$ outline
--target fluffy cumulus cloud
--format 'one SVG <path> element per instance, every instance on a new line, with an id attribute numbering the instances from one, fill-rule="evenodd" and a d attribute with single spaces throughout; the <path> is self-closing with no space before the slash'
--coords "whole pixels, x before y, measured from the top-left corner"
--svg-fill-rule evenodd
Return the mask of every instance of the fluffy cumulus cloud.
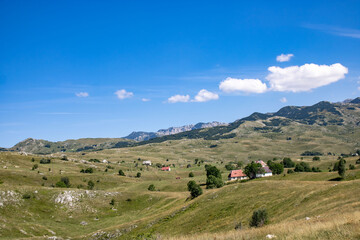
<path id="1" fill-rule="evenodd" d="M 190 100 L 190 96 L 188 95 L 173 95 L 175 96 L 170 96 L 172 97 L 168 98 L 168 102 L 170 103 L 185 102 L 189 102 Z"/>
<path id="2" fill-rule="evenodd" d="M 267 68 L 270 72 L 266 78 L 270 84 L 270 90 L 277 91 L 287 91 L 296 92 L 309 91 L 312 89 L 320 87 L 336 82 L 341 79 L 343 79 L 348 72 L 348 69 L 342 65 L 338 63 L 330 65 L 307 64 L 300 66 L 294 66 L 283 68 L 274 66 Z"/>
<path id="3" fill-rule="evenodd" d="M 198 93 L 195 97 L 193 101 L 196 102 L 206 102 L 211 100 L 215 100 L 219 99 L 219 95 L 215 93 L 205 90 L 207 89 L 203 89 L 198 92 Z"/>
<path id="4" fill-rule="evenodd" d="M 142 101 L 145 102 L 149 102 L 151 100 L 147 98 L 142 98 Z"/>
<path id="5" fill-rule="evenodd" d="M 117 95 L 117 98 L 123 100 L 121 99 L 131 98 L 134 94 L 132 92 L 128 92 L 124 89 L 122 89 L 117 91 L 116 90 L 115 95 Z"/>
<path id="6" fill-rule="evenodd" d="M 284 97 L 280 99 L 280 102 L 285 103 L 287 102 L 287 99 Z"/>
<path id="7" fill-rule="evenodd" d="M 295 55 L 291 54 L 282 54 L 278 56 L 277 55 L 276 60 L 279 62 L 285 62 L 290 61 L 290 59 Z"/>
<path id="8" fill-rule="evenodd" d="M 222 91 L 226 93 L 238 92 L 249 93 L 263 93 L 267 91 L 267 87 L 265 83 L 264 83 L 258 79 L 238 79 L 229 77 L 220 83 L 219 88 Z"/>
<path id="9" fill-rule="evenodd" d="M 74 94 L 78 97 L 88 97 L 89 95 L 89 93 L 85 92 L 78 92 L 80 93 L 76 93 Z"/>

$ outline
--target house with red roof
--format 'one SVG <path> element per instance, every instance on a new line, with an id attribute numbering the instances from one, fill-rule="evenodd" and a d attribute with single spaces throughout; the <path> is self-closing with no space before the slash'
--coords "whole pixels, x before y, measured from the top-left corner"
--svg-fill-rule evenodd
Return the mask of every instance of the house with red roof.
<path id="1" fill-rule="evenodd" d="M 228 180 L 230 181 L 235 180 L 243 180 L 248 178 L 246 174 L 244 174 L 242 170 L 232 170 L 228 176 Z"/>
<path id="2" fill-rule="evenodd" d="M 164 171 L 171 171 L 171 169 L 168 165 L 168 167 L 162 167 L 161 170 Z"/>

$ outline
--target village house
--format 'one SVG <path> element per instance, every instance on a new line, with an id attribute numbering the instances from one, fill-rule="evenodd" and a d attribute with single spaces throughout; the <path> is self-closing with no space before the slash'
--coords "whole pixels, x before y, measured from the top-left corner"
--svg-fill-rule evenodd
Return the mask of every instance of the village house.
<path id="1" fill-rule="evenodd" d="M 228 180 L 230 181 L 235 180 L 243 180 L 248 178 L 247 175 L 242 172 L 242 170 L 232 170 L 228 176 Z"/>
<path id="2" fill-rule="evenodd" d="M 265 177 L 267 177 L 272 176 L 272 172 L 266 163 L 261 160 L 259 160 L 255 162 L 261 164 L 262 168 L 264 169 L 264 173 L 262 175 L 261 173 L 257 174 L 256 173 L 256 178 Z"/>
<path id="3" fill-rule="evenodd" d="M 144 162 L 143 160 L 142 165 L 146 165 L 151 166 L 152 165 L 151 161 L 147 160 L 145 161 Z"/>
<path id="4" fill-rule="evenodd" d="M 171 168 L 169 167 L 162 167 L 161 170 L 164 171 L 171 171 Z"/>

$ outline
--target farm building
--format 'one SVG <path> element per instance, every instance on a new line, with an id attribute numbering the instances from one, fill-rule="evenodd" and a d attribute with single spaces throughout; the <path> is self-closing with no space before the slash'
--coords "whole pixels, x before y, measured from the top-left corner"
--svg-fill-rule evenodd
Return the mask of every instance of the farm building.
<path id="1" fill-rule="evenodd" d="M 272 172 L 266 163 L 261 160 L 255 162 L 261 164 L 262 168 L 264 169 L 264 173 L 262 175 L 261 173 L 257 174 L 256 173 L 256 178 L 265 177 L 267 177 L 272 176 Z"/>
<path id="2" fill-rule="evenodd" d="M 161 170 L 164 171 L 171 171 L 171 168 L 169 167 L 162 167 Z"/>
<path id="3" fill-rule="evenodd" d="M 242 172 L 242 170 L 232 170 L 228 176 L 228 180 L 230 181 L 235 180 L 241 180 L 249 178 L 247 176 L 247 175 Z"/>
<path id="4" fill-rule="evenodd" d="M 146 165 L 151 166 L 152 165 L 151 161 L 146 160 L 148 161 L 144 161 L 143 160 L 142 165 Z"/>

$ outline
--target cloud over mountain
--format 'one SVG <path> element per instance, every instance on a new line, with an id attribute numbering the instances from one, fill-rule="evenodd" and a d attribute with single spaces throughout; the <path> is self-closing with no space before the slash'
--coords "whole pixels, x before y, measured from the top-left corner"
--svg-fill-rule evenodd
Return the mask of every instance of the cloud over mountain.
<path id="1" fill-rule="evenodd" d="M 311 63 L 312 64 L 305 64 L 301 66 L 294 66 L 283 68 L 275 66 L 270 67 L 267 69 L 271 72 L 266 77 L 270 84 L 270 90 L 275 91 L 287 91 L 296 92 L 309 91 L 312 89 L 324 86 L 336 82 L 341 79 L 345 78 L 345 74 L 348 74 L 348 69 L 339 63 L 334 64 L 330 65 L 319 65 Z"/>
<path id="2" fill-rule="evenodd" d="M 203 89 L 198 92 L 198 93 L 195 97 L 193 101 L 196 102 L 206 102 L 211 100 L 215 100 L 219 99 L 219 95 L 215 93 L 205 90 L 207 89 Z"/>
<path id="3" fill-rule="evenodd" d="M 249 93 L 263 93 L 267 91 L 267 87 L 265 83 L 258 79 L 238 79 L 229 77 L 220 83 L 219 88 L 222 91 L 226 93 L 238 92 Z"/>

